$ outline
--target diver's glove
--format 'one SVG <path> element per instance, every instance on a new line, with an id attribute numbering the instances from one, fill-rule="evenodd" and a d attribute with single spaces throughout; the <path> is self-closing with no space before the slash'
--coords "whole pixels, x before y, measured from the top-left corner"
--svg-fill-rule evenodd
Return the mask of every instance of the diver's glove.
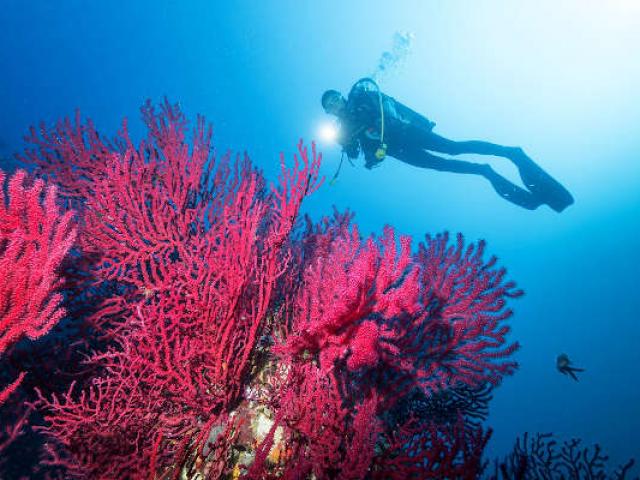
<path id="1" fill-rule="evenodd" d="M 387 152 L 387 145 L 381 142 L 378 147 L 375 151 L 365 154 L 365 166 L 367 169 L 371 169 L 379 165 L 385 159 Z"/>
<path id="2" fill-rule="evenodd" d="M 379 159 L 375 157 L 370 157 L 365 159 L 365 168 L 369 169 L 370 170 L 377 167 L 382 163 L 384 158 Z"/>
<path id="3" fill-rule="evenodd" d="M 354 142 L 343 145 L 343 151 L 347 156 L 347 157 L 351 159 L 355 159 L 359 156 L 360 152 L 359 151 L 359 147 L 357 142 Z"/>

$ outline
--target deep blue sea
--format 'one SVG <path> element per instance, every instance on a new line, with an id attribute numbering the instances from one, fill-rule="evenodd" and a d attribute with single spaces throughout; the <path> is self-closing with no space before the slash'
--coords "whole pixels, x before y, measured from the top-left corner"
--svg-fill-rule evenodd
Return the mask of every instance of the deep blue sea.
<path id="1" fill-rule="evenodd" d="M 190 118 L 202 113 L 214 124 L 217 149 L 247 152 L 269 179 L 277 178 L 280 151 L 292 158 L 298 139 L 317 139 L 324 154 L 323 174 L 331 179 L 340 161 L 340 147 L 319 137 L 319 130 L 329 119 L 320 106 L 320 94 L 330 87 L 346 93 L 356 79 L 376 73 L 381 60 L 388 62 L 378 82 L 383 91 L 436 122 L 435 132 L 455 140 L 480 139 L 520 147 L 572 192 L 576 204 L 559 214 L 544 206 L 531 212 L 502 200 L 481 177 L 414 168 L 389 157 L 373 171 L 346 163 L 333 187 L 327 183 L 305 203 L 305 211 L 318 220 L 333 208 L 353 210 L 363 233 L 380 232 L 387 223 L 420 241 L 425 233 L 462 232 L 468 241 L 487 239 L 489 253 L 496 255 L 527 294 L 513 303 L 512 338 L 523 344 L 515 357 L 522 367 L 495 391 L 488 423 L 494 430 L 488 454 L 504 455 L 522 432 L 554 432 L 561 438 L 581 437 L 587 444 L 600 443 L 615 465 L 640 454 L 640 71 L 640 2 L 636 0 L 539 0 L 293 1 L 176 1 L 0 0 L 0 155 L 3 170 L 15 168 L 11 156 L 22 148 L 22 137 L 32 123 L 50 123 L 79 109 L 105 133 L 114 134 L 125 115 L 135 136 L 143 133 L 138 109 L 146 99 L 178 101 Z M 564 351 L 585 371 L 577 383 L 555 370 L 556 356 Z M 466 160 L 488 162 L 499 172 L 519 183 L 516 169 L 506 159 L 466 156 Z M 398 33 L 409 41 L 397 51 Z"/>

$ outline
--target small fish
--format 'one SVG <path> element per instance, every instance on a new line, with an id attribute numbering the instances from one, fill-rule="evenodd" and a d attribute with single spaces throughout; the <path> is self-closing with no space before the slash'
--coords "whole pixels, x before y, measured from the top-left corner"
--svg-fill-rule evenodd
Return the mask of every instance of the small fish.
<path id="1" fill-rule="evenodd" d="M 575 381 L 578 381 L 578 377 L 576 376 L 575 372 L 583 372 L 584 369 L 572 366 L 572 363 L 567 354 L 563 353 L 557 356 L 556 363 L 556 367 L 560 373 L 571 376 Z"/>

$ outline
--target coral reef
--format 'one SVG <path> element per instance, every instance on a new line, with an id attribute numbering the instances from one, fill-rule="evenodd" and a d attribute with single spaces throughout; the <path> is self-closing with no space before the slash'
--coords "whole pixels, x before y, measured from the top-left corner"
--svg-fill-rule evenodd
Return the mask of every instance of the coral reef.
<path id="1" fill-rule="evenodd" d="M 4 362 L 12 353 L 18 343 L 25 338 L 35 340 L 43 336 L 66 315 L 61 305 L 62 295 L 58 292 L 61 282 L 58 270 L 74 241 L 76 232 L 73 226 L 71 212 L 62 213 L 56 204 L 56 188 L 52 186 L 46 187 L 43 181 L 28 182 L 26 171 L 19 171 L 12 176 L 5 191 L 5 173 L 0 170 L 0 353 L 0 361 Z M 29 409 L 14 407 L 12 411 L 13 423 L 6 422 L 0 435 L 0 455 L 20 434 L 29 414 Z M 19 370 L 8 384 L 0 387 L 0 406 L 6 403 L 22 384 L 27 372 Z M 5 367 L 0 377 L 4 381 L 7 374 L 14 373 Z"/>
<path id="2" fill-rule="evenodd" d="M 380 237 L 363 238 L 348 211 L 314 221 L 299 214 L 303 200 L 320 186 L 321 155 L 301 142 L 290 168 L 281 155 L 281 176 L 271 186 L 245 156 L 217 155 L 211 146 L 212 129 L 199 117 L 188 140 L 188 122 L 178 107 L 165 101 L 159 109 L 148 102 L 141 110 L 149 135 L 137 145 L 130 138 L 126 122 L 113 140 L 100 136 L 91 122 L 65 120 L 50 128 L 32 129 L 22 162 L 37 166 L 38 174 L 59 186 L 59 204 L 77 213 L 77 246 L 61 268 L 64 286 L 52 276 L 73 239 L 69 213 L 62 217 L 62 235 L 47 277 L 51 288 L 62 288 L 69 314 L 43 348 L 11 355 L 10 372 L 42 370 L 46 374 L 20 386 L 21 399 L 28 409 L 10 435 L 29 430 L 31 445 L 41 446 L 40 466 L 21 471 L 5 462 L 13 477 L 106 479 L 289 479 L 478 478 L 487 470 L 482 455 L 492 431 L 481 426 L 493 388 L 518 367 L 511 357 L 519 345 L 508 340 L 509 300 L 522 295 L 493 258 L 485 258 L 485 243 L 466 244 L 461 234 L 452 242 L 447 234 L 428 236 L 414 250 L 410 239 L 387 227 Z M 47 316 L 25 316 L 42 334 L 63 316 L 57 296 Z M 55 212 L 53 196 L 45 202 L 48 211 Z"/>
<path id="3" fill-rule="evenodd" d="M 72 212 L 62 214 L 56 204 L 56 189 L 53 185 L 45 189 L 43 180 L 38 180 L 29 186 L 25 185 L 27 172 L 19 171 L 11 178 L 5 195 L 5 173 L 0 170 L 0 270 L 3 274 L 0 278 L 0 355 L 4 354 L 22 338 L 36 339 L 44 335 L 64 316 L 65 312 L 61 305 L 62 295 L 56 291 L 60 285 L 58 270 L 63 259 L 73 244 L 75 233 L 71 220 Z M 16 389 L 24 374 L 4 390 L 0 390 L 0 404 Z"/>

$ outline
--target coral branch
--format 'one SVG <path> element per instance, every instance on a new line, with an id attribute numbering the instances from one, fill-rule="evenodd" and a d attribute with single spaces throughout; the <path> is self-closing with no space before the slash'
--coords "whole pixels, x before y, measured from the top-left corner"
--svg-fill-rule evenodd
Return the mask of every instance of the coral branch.
<path id="1" fill-rule="evenodd" d="M 61 306 L 62 296 L 55 291 L 61 286 L 57 270 L 75 239 L 75 230 L 72 225 L 72 212 L 62 214 L 56 204 L 56 187 L 45 188 L 43 180 L 37 180 L 30 186 L 26 185 L 26 172 L 18 171 L 8 182 L 8 191 L 5 195 L 5 174 L 0 170 L 0 272 L 0 356 L 6 353 L 8 349 L 24 337 L 34 340 L 46 334 L 64 315 L 64 310 Z M 5 389 L 0 391 L 0 404 L 4 403 L 11 392 L 17 389 L 25 375 L 21 375 Z"/>

